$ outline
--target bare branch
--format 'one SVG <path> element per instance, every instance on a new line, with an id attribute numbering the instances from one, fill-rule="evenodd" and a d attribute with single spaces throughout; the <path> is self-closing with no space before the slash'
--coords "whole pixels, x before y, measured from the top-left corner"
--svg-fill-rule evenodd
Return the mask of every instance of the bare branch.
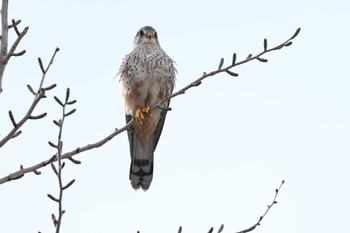
<path id="1" fill-rule="evenodd" d="M 176 92 L 166 98 L 162 101 L 158 103 L 151 107 L 151 110 L 155 109 L 158 106 L 171 99 L 178 95 L 183 94 L 189 89 L 196 86 L 194 83 L 200 82 L 205 79 L 209 77 L 213 76 L 219 73 L 225 72 L 231 75 L 236 76 L 234 72 L 230 71 L 232 68 L 246 63 L 253 60 L 257 60 L 265 62 L 268 60 L 261 58 L 261 56 L 267 53 L 271 52 L 275 50 L 278 50 L 288 45 L 291 41 L 293 39 L 298 35 L 301 29 L 299 28 L 298 28 L 292 37 L 291 37 L 281 44 L 269 49 L 267 49 L 254 56 L 253 57 L 250 53 L 246 59 L 239 62 L 236 62 L 236 56 L 234 52 L 233 56 L 233 60 L 232 64 L 224 68 L 218 69 L 209 73 L 204 72 L 202 76 L 193 82 Z"/>
<path id="2" fill-rule="evenodd" d="M 1 25 L 2 23 L 1 32 L 1 42 L 0 55 L 0 59 L 1 59 L 6 56 L 8 47 L 8 27 L 9 29 L 8 20 L 8 0 L 4 0 L 2 1 L 1 14 Z"/>
<path id="3" fill-rule="evenodd" d="M 0 139 L 0 148 L 4 145 L 11 139 L 13 138 L 13 137 L 16 133 L 21 127 L 29 118 L 37 105 L 44 96 L 45 92 L 41 92 L 39 96 L 36 97 L 25 115 L 13 128 L 1 141 Z"/>
<path id="4" fill-rule="evenodd" d="M 229 70 L 234 67 L 248 62 L 253 60 L 257 60 L 258 58 L 266 53 L 283 48 L 287 44 L 299 33 L 300 29 L 298 29 L 294 35 L 290 38 L 284 42 L 277 46 L 262 52 L 254 56 L 248 56 L 248 58 L 239 62 L 235 62 L 236 57 L 234 53 L 233 60 L 232 64 L 224 68 L 213 71 L 209 73 L 204 72 L 202 76 L 176 92 L 164 99 L 163 101 L 151 106 L 151 110 L 157 108 L 167 101 L 177 96 L 185 93 L 190 88 L 198 86 L 203 80 L 207 78 L 215 75 L 219 73 L 225 72 L 231 75 L 236 76 L 237 74 Z M 126 130 L 134 124 L 134 118 L 126 124 L 126 125 L 119 129 L 115 129 L 115 131 L 106 137 L 99 141 L 85 146 L 76 148 L 76 149 L 66 153 L 62 154 L 61 159 L 70 159 L 76 155 L 95 148 L 102 146 L 113 138 Z M 18 178 L 24 176 L 24 174 L 32 172 L 46 166 L 50 163 L 57 160 L 56 155 L 54 155 L 48 160 L 43 161 L 37 164 L 20 170 L 12 173 L 0 179 L 0 184 L 2 184 Z M 1 141 L 0 146 L 1 148 Z"/>
<path id="5" fill-rule="evenodd" d="M 0 56 L 0 61 L 2 61 L 5 56 L 6 56 L 8 48 L 8 4 L 8 0 L 4 0 L 2 1 L 1 14 L 1 37 Z M 0 64 L 0 95 L 2 91 L 2 84 L 3 74 L 6 65 Z"/>
<path id="6" fill-rule="evenodd" d="M 283 179 L 280 185 L 275 191 L 275 195 L 271 204 L 269 205 L 268 205 L 267 209 L 262 216 L 260 216 L 258 221 L 255 224 L 248 228 L 237 232 L 238 233 L 244 233 L 249 232 L 253 230 L 258 226 L 259 226 L 261 222 L 268 212 L 269 212 L 273 205 L 277 204 L 277 200 L 276 202 L 277 196 L 281 188 L 285 181 Z"/>
<path id="7" fill-rule="evenodd" d="M 10 111 L 11 112 L 10 117 L 14 127 L 13 128 L 4 138 L 0 140 L 0 148 L 7 143 L 10 139 L 14 138 L 14 135 L 18 136 L 19 134 L 16 135 L 17 131 L 22 127 L 24 123 L 26 123 L 28 119 L 38 119 L 42 118 L 46 116 L 46 113 L 37 116 L 33 116 L 32 114 L 37 105 L 40 101 L 42 99 L 46 97 L 45 95 L 45 91 L 53 89 L 57 85 L 55 84 L 50 86 L 46 88 L 42 88 L 43 83 L 45 76 L 51 65 L 55 56 L 58 51 L 57 47 L 42 77 L 38 92 L 35 92 L 31 86 L 27 85 L 28 88 L 31 93 L 35 96 L 33 101 L 27 112 L 20 121 L 16 124 L 13 124 L 17 122 L 15 122 L 13 117 L 13 115 L 11 119 L 12 112 Z M 0 64 L 0 68 L 1 70 L 1 66 Z"/>
<path id="8" fill-rule="evenodd" d="M 253 225 L 250 227 L 241 231 L 235 233 L 246 233 L 254 230 L 258 226 L 259 226 L 261 222 L 266 215 L 270 210 L 274 204 L 277 204 L 277 200 L 276 202 L 277 196 L 281 188 L 285 181 L 283 179 L 279 187 L 275 190 L 275 194 L 274 198 L 272 202 L 268 207 L 267 209 L 261 217 L 260 215 L 258 222 Z M 217 232 L 220 233 L 223 231 L 224 227 L 224 225 L 222 224 Z M 208 232 L 209 233 L 213 233 L 214 229 L 215 228 L 211 227 Z M 182 231 L 182 227 L 180 227 L 178 232 L 180 232 Z"/>
<path id="9" fill-rule="evenodd" d="M 51 58 L 49 63 L 46 68 L 43 72 L 43 75 L 38 89 L 38 93 L 41 90 L 44 82 L 44 80 L 46 76 L 47 72 L 50 68 L 50 67 L 53 63 L 55 57 L 57 53 L 60 49 L 57 47 L 54 52 L 53 56 Z M 40 66 L 40 61 L 39 64 Z M 42 67 L 41 68 L 43 71 Z"/>
<path id="10" fill-rule="evenodd" d="M 62 118 L 57 121 L 54 120 L 54 124 L 58 126 L 59 130 L 57 140 L 57 145 L 56 145 L 49 141 L 49 145 L 57 149 L 56 159 L 57 163 L 57 168 L 51 161 L 51 166 L 58 180 L 59 194 L 58 198 L 54 198 L 52 195 L 48 194 L 49 197 L 54 201 L 58 203 L 58 219 L 55 218 L 54 225 L 56 229 L 56 233 L 59 233 L 62 222 L 62 218 L 64 213 L 63 206 L 63 191 L 71 186 L 76 181 L 73 179 L 67 184 L 63 186 L 62 176 L 62 172 L 65 164 L 62 160 L 62 154 L 63 146 L 62 135 L 64 122 L 66 118 L 74 113 L 76 109 L 74 109 L 66 113 L 66 108 L 68 105 L 70 93 L 70 89 L 67 88 L 65 101 L 66 102 L 62 103 L 57 96 L 55 99 L 62 108 Z"/>
<path id="11" fill-rule="evenodd" d="M 15 50 L 21 40 L 25 35 L 27 32 L 28 28 L 26 28 L 20 33 L 17 27 L 17 25 L 22 21 L 18 21 L 12 20 L 12 25 L 8 25 L 8 0 L 3 0 L 2 2 L 1 13 L 1 36 L 0 57 L 0 95 L 2 91 L 2 82 L 5 69 L 8 62 L 11 56 L 20 56 L 24 54 L 25 50 L 22 51 L 18 53 L 15 53 Z M 8 30 L 13 27 L 18 37 L 14 43 L 11 47 L 9 53 L 8 52 Z"/>
<path id="12" fill-rule="evenodd" d="M 123 127 L 119 129 L 115 129 L 115 131 L 106 137 L 99 141 L 85 146 L 76 148 L 76 149 L 66 153 L 62 154 L 61 159 L 68 159 L 72 160 L 76 163 L 80 164 L 80 161 L 79 161 L 72 159 L 73 156 L 95 148 L 99 148 L 112 139 L 116 136 L 128 129 L 133 124 L 134 120 L 132 120 L 129 122 Z M 0 185 L 7 182 L 21 178 L 25 175 L 24 174 L 30 173 L 35 171 L 46 166 L 52 162 L 57 161 L 57 157 L 58 156 L 54 155 L 50 158 L 51 159 L 45 160 L 35 165 L 28 167 L 22 169 L 12 173 L 0 179 Z"/>

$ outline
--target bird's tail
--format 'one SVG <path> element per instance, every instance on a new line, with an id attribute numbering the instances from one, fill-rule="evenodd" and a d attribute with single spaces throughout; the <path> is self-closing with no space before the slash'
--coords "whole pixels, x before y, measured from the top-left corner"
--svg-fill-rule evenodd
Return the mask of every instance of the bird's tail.
<path id="1" fill-rule="evenodd" d="M 145 192 L 149 188 L 152 181 L 153 175 L 154 150 L 153 140 L 149 140 L 146 145 L 142 146 L 140 141 L 136 135 L 134 135 L 133 140 L 131 153 L 131 161 L 129 177 L 131 184 L 134 189 L 138 189 L 141 187 Z"/>

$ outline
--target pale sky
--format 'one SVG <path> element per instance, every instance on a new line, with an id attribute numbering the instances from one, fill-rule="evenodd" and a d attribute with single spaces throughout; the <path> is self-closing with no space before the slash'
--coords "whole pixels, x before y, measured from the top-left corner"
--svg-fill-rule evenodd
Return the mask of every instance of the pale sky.
<path id="1" fill-rule="evenodd" d="M 36 164 L 52 156 L 56 152 L 46 142 L 57 140 L 57 128 L 51 121 L 60 117 L 61 109 L 53 99 L 54 95 L 63 98 L 67 87 L 71 88 L 71 97 L 76 100 L 77 113 L 66 119 L 63 138 L 65 152 L 100 140 L 125 124 L 124 112 L 116 74 L 124 55 L 132 49 L 133 39 L 138 29 L 148 24 L 157 30 L 161 46 L 176 62 L 178 73 L 175 91 L 201 76 L 204 71 L 208 72 L 216 69 L 222 56 L 229 63 L 234 51 L 242 61 L 249 53 L 256 54 L 263 50 L 263 39 L 267 37 L 269 46 L 274 46 L 290 37 L 298 27 L 303 28 L 292 46 L 266 55 L 269 63 L 251 62 L 233 69 L 239 76 L 220 75 L 209 78 L 199 87 L 191 89 L 184 95 L 174 98 L 155 155 L 154 179 L 148 192 L 132 190 L 128 177 L 130 161 L 129 148 L 126 133 L 120 134 L 101 148 L 74 156 L 83 163 L 77 166 L 67 161 L 63 176 L 66 182 L 76 178 L 75 184 L 64 192 L 64 214 L 61 232 L 108 233 L 116 232 L 131 233 L 177 232 L 179 226 L 183 226 L 183 232 L 207 232 L 210 227 L 225 225 L 224 233 L 235 232 L 253 225 L 273 199 L 274 191 L 283 179 L 286 181 L 277 199 L 278 203 L 254 232 L 294 232 L 349 232 L 350 186 L 350 76 L 348 71 L 350 6 L 349 1 L 272 1 L 224 1 L 132 1 L 35 0 L 29 1 L 10 1 L 9 18 L 21 19 L 20 30 L 29 25 L 29 31 L 17 50 L 27 49 L 24 57 L 13 57 L 5 72 L 3 92 L 0 96 L 0 139 L 12 128 L 7 111 L 12 110 L 17 121 L 21 118 L 32 102 L 32 96 L 26 88 L 27 84 L 38 87 L 42 75 L 36 60 L 40 56 L 46 65 L 56 47 L 61 48 L 45 80 L 45 85 L 58 84 L 39 105 L 35 113 L 47 112 L 49 116 L 39 121 L 29 121 L 22 129 L 22 135 L 6 144 L 0 151 L 0 179 L 18 169 L 21 163 L 24 167 Z M 50 213 L 57 213 L 57 204 L 47 198 L 48 193 L 57 196 L 58 188 L 56 177 L 50 167 L 41 168 L 42 175 L 27 174 L 22 179 L 3 184 L 0 188 L 0 232 L 54 232 Z M 12 30 L 10 41 L 16 39 Z"/>

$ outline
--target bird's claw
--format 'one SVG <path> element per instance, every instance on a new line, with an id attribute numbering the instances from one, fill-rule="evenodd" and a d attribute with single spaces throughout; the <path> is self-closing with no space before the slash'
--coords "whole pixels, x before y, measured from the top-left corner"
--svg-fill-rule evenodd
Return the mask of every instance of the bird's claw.
<path id="1" fill-rule="evenodd" d="M 147 117 L 151 117 L 152 115 L 150 107 L 147 107 L 142 109 L 142 113 L 144 113 Z"/>
<path id="2" fill-rule="evenodd" d="M 150 107 L 147 107 L 142 109 L 138 108 L 136 111 L 135 116 L 136 123 L 137 121 L 139 124 L 143 124 L 142 123 L 145 118 L 145 116 L 149 117 L 153 116 L 152 115 Z"/>

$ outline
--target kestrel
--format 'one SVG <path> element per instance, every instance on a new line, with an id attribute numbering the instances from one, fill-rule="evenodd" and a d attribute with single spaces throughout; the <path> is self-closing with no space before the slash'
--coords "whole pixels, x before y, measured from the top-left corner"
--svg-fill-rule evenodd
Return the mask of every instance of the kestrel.
<path id="1" fill-rule="evenodd" d="M 119 80 L 126 113 L 126 122 L 128 122 L 134 117 L 135 120 L 132 126 L 128 131 L 128 136 L 130 148 L 131 162 L 129 178 L 134 189 L 140 189 L 147 190 L 150 186 L 153 177 L 154 161 L 154 153 L 163 128 L 170 100 L 164 102 L 157 108 L 151 111 L 151 107 L 161 102 L 172 93 L 175 83 L 175 75 L 176 71 L 173 60 L 168 56 L 160 46 L 157 33 L 153 27 L 145 26 L 138 31 L 135 37 L 133 50 L 124 57 L 123 61 L 118 73 L 120 80 Z"/>

